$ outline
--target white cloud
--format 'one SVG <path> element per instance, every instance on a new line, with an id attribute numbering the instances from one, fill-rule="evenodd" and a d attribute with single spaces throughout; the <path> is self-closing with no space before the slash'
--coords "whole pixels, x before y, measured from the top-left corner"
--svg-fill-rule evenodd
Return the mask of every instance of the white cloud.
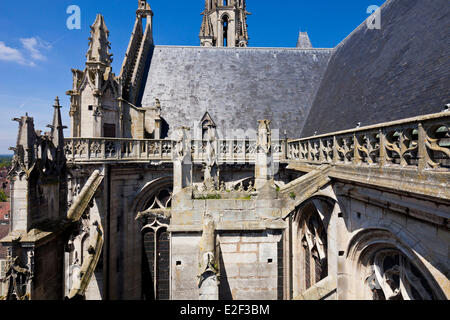
<path id="1" fill-rule="evenodd" d="M 48 50 L 52 48 L 50 44 L 38 37 L 32 37 L 30 38 L 21 38 L 20 41 L 22 45 L 22 50 L 7 46 L 3 41 L 0 41 L 0 61 L 13 62 L 23 65 L 30 66 L 36 66 L 35 62 L 40 61 L 46 61 L 47 59 L 43 52 L 44 50 Z"/>
<path id="2" fill-rule="evenodd" d="M 14 62 L 24 65 L 28 65 L 33 66 L 35 65 L 34 62 L 28 61 L 24 58 L 23 53 L 18 50 L 14 48 L 8 47 L 4 42 L 0 41 L 0 59 L 1 61 Z"/>
<path id="3" fill-rule="evenodd" d="M 20 39 L 21 43 L 24 48 L 30 55 L 33 60 L 44 61 L 46 60 L 46 57 L 42 54 L 41 49 L 43 49 L 47 50 L 51 48 L 51 45 L 38 37 L 33 37 L 31 38 L 24 38 Z"/>

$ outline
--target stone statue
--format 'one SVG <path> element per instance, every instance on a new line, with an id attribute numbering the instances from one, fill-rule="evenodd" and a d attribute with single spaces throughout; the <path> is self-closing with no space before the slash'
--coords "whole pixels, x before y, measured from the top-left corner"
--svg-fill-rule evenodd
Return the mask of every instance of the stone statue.
<path id="1" fill-rule="evenodd" d="M 199 280 L 198 284 L 200 295 L 200 300 L 218 300 L 219 282 L 219 278 L 218 255 L 216 251 L 215 228 L 215 222 L 211 214 L 205 213 L 203 220 L 203 234 L 200 242 L 199 259 L 199 274 L 198 276 Z"/>
<path id="2" fill-rule="evenodd" d="M 272 143 L 271 138 L 271 134 L 270 125 L 271 121 L 267 120 L 259 120 L 258 123 L 259 123 L 258 132 L 258 145 L 257 143 L 258 148 L 258 152 L 262 151 L 268 155 L 271 151 L 271 145 Z"/>

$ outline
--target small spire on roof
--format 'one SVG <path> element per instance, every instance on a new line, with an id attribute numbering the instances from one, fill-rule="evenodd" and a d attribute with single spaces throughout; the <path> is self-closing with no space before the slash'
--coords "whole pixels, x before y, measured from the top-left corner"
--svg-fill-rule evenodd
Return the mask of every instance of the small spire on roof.
<path id="1" fill-rule="evenodd" d="M 301 30 L 300 29 L 296 48 L 306 49 L 310 49 L 313 48 L 309 36 L 307 32 L 301 32 Z"/>

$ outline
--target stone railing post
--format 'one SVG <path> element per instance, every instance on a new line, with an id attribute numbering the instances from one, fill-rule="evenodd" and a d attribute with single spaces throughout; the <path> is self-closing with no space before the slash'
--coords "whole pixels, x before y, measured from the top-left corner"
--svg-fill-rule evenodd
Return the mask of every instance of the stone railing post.
<path id="1" fill-rule="evenodd" d="M 334 164 L 338 163 L 339 154 L 338 151 L 338 142 L 336 136 L 337 135 L 333 135 L 333 159 L 332 163 Z"/>
<path id="2" fill-rule="evenodd" d="M 325 148 L 324 144 L 323 139 L 319 139 L 319 161 L 321 164 L 325 163 L 325 159 L 326 161 L 324 154 Z"/>
<path id="3" fill-rule="evenodd" d="M 354 145 L 353 164 L 355 165 L 359 165 L 362 161 L 362 159 L 359 153 L 359 147 L 360 147 L 358 138 L 356 134 L 357 133 L 353 133 L 353 147 Z"/>
<path id="4" fill-rule="evenodd" d="M 273 180 L 274 176 L 274 170 L 273 151 L 271 137 L 270 120 L 260 120 L 259 123 L 257 141 L 257 150 L 255 168 L 255 188 L 258 190 L 265 186 L 269 181 Z"/>
<path id="5" fill-rule="evenodd" d="M 175 145 L 172 151 L 173 167 L 174 172 L 173 179 L 173 194 L 175 195 L 185 188 L 192 185 L 192 173 L 193 169 L 192 160 L 191 145 L 190 132 L 190 128 L 182 127 L 175 132 Z"/>
<path id="6" fill-rule="evenodd" d="M 87 159 L 90 160 L 91 156 L 91 143 L 92 143 L 91 139 L 87 139 Z"/>
<path id="7" fill-rule="evenodd" d="M 427 157 L 426 140 L 426 132 L 421 122 L 419 122 L 418 125 L 418 171 L 420 172 L 424 171 L 427 166 L 427 161 L 428 161 Z"/>
<path id="8" fill-rule="evenodd" d="M 381 127 L 379 130 L 379 162 L 380 168 L 383 168 L 386 164 L 387 159 L 386 140 L 386 136 L 384 131 Z"/>
<path id="9" fill-rule="evenodd" d="M 142 151 L 142 142 L 140 139 L 138 142 L 137 140 L 137 144 L 134 140 L 134 143 L 137 147 L 137 159 L 141 159 Z"/>
<path id="10" fill-rule="evenodd" d="M 103 139 L 101 141 L 101 151 L 102 159 L 106 159 L 107 158 L 106 151 L 106 141 L 107 140 Z"/>

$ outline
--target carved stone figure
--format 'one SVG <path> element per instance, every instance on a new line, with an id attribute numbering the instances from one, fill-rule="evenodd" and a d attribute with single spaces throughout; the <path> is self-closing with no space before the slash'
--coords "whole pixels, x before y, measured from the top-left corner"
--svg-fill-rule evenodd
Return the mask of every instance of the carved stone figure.
<path id="1" fill-rule="evenodd" d="M 189 139 L 188 141 L 187 133 L 189 130 L 189 128 L 183 127 L 179 129 L 175 135 L 175 144 L 173 154 L 173 160 L 176 161 L 183 161 L 183 159 L 187 156 L 188 152 L 188 145 Z"/>
<path id="2" fill-rule="evenodd" d="M 213 218 L 209 213 L 205 213 L 203 220 L 203 231 L 200 243 L 199 258 L 199 273 L 198 277 L 199 279 L 198 283 L 200 294 L 200 300 L 218 300 L 219 271 L 218 262 L 218 256 L 216 248 L 215 227 L 215 223 Z"/>
<path id="3" fill-rule="evenodd" d="M 258 148 L 258 152 L 263 152 L 267 154 L 271 153 L 271 148 L 272 142 L 270 125 L 271 121 L 267 120 L 259 120 L 258 123 L 259 123 L 258 132 L 258 139 L 257 144 Z"/>

